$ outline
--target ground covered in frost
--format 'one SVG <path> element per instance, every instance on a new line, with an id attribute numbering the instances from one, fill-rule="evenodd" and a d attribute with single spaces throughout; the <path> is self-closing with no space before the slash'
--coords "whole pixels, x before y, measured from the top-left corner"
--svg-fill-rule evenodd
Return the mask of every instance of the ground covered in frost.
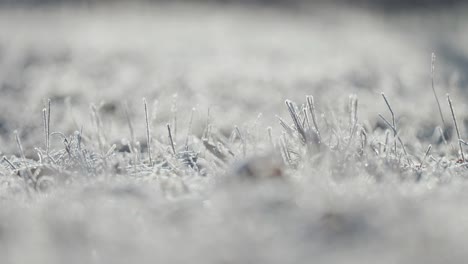
<path id="1" fill-rule="evenodd" d="M 468 17 L 466 8 L 383 12 L 379 10 L 351 9 L 311 6 L 305 8 L 166 3 L 146 6 L 141 5 L 8 7 L 0 9 L 0 153 L 0 263 L 404 263 L 465 263 L 467 258 L 468 216 L 466 202 L 468 191 L 466 154 L 462 154 L 468 134 L 467 96 L 468 80 Z M 432 78 L 441 109 L 441 115 L 431 85 Z"/>

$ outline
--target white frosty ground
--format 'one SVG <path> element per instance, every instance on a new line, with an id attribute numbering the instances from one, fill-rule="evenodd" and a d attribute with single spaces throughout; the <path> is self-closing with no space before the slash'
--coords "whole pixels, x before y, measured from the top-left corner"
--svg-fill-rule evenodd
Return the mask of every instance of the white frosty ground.
<path id="1" fill-rule="evenodd" d="M 356 10 L 316 9 L 308 10 L 263 9 L 219 6 L 166 6 L 145 7 L 106 7 L 86 9 L 50 8 L 31 10 L 0 9 L 0 130 L 3 159 L 0 174 L 0 263 L 400 263 L 465 263 L 468 256 L 465 247 L 468 230 L 466 167 L 458 162 L 457 143 L 444 93 L 451 93 L 462 137 L 466 140 L 466 106 L 467 36 L 463 34 L 468 22 L 464 9 L 383 16 Z M 437 51 L 436 86 L 441 100 L 450 143 L 444 144 L 436 127 L 442 125 L 430 86 L 430 53 Z M 46 154 L 41 110 L 44 98 L 52 98 L 50 132 L 61 131 L 68 138 L 64 144 L 62 135 L 52 134 L 49 158 Z M 378 112 L 391 119 L 380 91 L 385 93 L 397 117 L 397 126 L 407 154 L 395 140 L 388 126 L 378 118 Z M 145 118 L 141 97 L 147 97 L 151 124 L 152 167 L 147 154 Z M 304 117 L 302 105 L 309 94 L 314 95 L 319 136 L 312 121 L 313 111 L 306 105 Z M 25 155 L 23 159 L 13 136 L 13 129 L 18 129 Z M 294 123 L 284 104 L 286 97 L 297 102 L 290 105 L 299 125 Z M 135 139 L 131 138 L 123 101 L 127 101 Z M 171 124 L 176 154 L 169 143 L 166 123 Z M 277 126 L 276 113 L 286 122 L 285 127 Z M 124 151 L 129 142 L 134 153 Z M 87 106 L 92 103 L 98 106 L 95 112 Z M 193 107 L 193 126 L 188 125 Z M 270 141 L 267 126 L 273 126 Z M 429 143 L 433 148 L 425 158 Z"/>

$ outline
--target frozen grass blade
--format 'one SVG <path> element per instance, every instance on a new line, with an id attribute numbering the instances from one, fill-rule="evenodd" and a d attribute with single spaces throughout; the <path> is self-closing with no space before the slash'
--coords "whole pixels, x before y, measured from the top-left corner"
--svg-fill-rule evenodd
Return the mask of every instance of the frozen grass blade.
<path id="1" fill-rule="evenodd" d="M 145 113 L 146 128 L 147 144 L 147 150 L 148 154 L 149 164 L 151 167 L 153 164 L 152 160 L 151 145 L 151 136 L 150 129 L 149 116 L 147 103 L 146 98 L 143 98 L 143 101 Z"/>
<path id="2" fill-rule="evenodd" d="M 272 127 L 267 127 L 268 136 L 270 144 L 272 148 L 272 149 L 276 149 L 276 147 L 273 140 L 272 131 Z"/>
<path id="3" fill-rule="evenodd" d="M 43 125 L 44 129 L 45 142 L 46 156 L 49 156 L 50 146 L 50 127 L 51 105 L 51 101 L 52 100 L 48 99 L 47 104 L 42 110 Z"/>
<path id="4" fill-rule="evenodd" d="M 212 128 L 211 121 L 211 109 L 209 106 L 207 110 L 207 115 L 205 128 L 203 132 L 202 138 L 205 139 L 209 139 L 211 136 L 211 126 Z"/>
<path id="5" fill-rule="evenodd" d="M 364 128 L 361 127 L 360 134 L 361 144 L 360 148 L 361 146 L 360 153 L 358 154 L 362 155 L 363 154 L 366 147 L 368 143 L 367 140 L 368 142 L 367 134 Z"/>
<path id="6" fill-rule="evenodd" d="M 103 129 L 102 121 L 101 119 L 98 110 L 95 105 L 91 105 L 91 115 L 94 122 L 96 135 L 101 155 L 104 155 L 105 153 L 105 139 L 103 133 L 102 135 Z"/>
<path id="7" fill-rule="evenodd" d="M 426 159 L 430 152 L 432 148 L 432 145 L 429 145 L 425 153 L 425 154 L 421 160 L 419 167 L 420 167 L 421 169 L 424 164 Z"/>
<path id="8" fill-rule="evenodd" d="M 395 115 L 392 108 L 389 103 L 384 93 L 382 92 L 381 94 L 391 114 L 392 120 L 392 125 L 390 125 L 392 128 L 394 132 L 394 138 L 396 138 L 397 132 L 395 117 Z M 395 140 L 394 145 L 394 152 L 396 156 L 397 149 L 397 145 Z M 380 117 L 384 119 L 384 121 L 388 123 L 383 117 L 383 116 Z"/>
<path id="9" fill-rule="evenodd" d="M 21 143 L 21 141 L 19 137 L 18 131 L 16 130 L 12 133 L 14 133 L 17 146 L 20 153 L 20 155 L 23 160 L 23 162 L 26 162 L 26 159 L 23 147 Z"/>
<path id="10" fill-rule="evenodd" d="M 352 95 L 351 98 L 351 113 L 352 125 L 355 126 L 357 125 L 358 119 L 358 99 L 356 95 Z"/>
<path id="11" fill-rule="evenodd" d="M 303 127 L 300 121 L 300 119 L 296 111 L 296 108 L 294 104 L 290 100 L 286 100 L 285 103 L 287 107 L 291 117 L 294 123 L 295 127 L 301 138 L 304 143 L 307 143 L 307 137 Z"/>
<path id="12" fill-rule="evenodd" d="M 350 116 L 349 117 L 349 121 L 350 131 L 352 131 L 354 126 L 357 124 L 357 114 L 358 100 L 356 95 L 350 95 L 349 98 L 349 112 Z"/>
<path id="13" fill-rule="evenodd" d="M 17 170 L 16 166 L 10 161 L 8 159 L 6 156 L 3 156 L 2 160 L 3 158 L 3 162 L 4 160 L 13 170 Z"/>
<path id="14" fill-rule="evenodd" d="M 307 110 L 304 106 L 301 111 L 303 116 L 302 126 L 306 132 L 310 131 L 311 130 L 310 128 L 310 124 L 309 119 L 307 114 Z"/>
<path id="15" fill-rule="evenodd" d="M 246 151 L 247 153 L 246 146 L 247 148 L 246 144 L 246 140 L 244 136 L 242 134 L 238 126 L 235 126 L 235 130 L 237 133 L 237 134 L 241 140 L 242 144 L 243 157 L 246 157 Z"/>
<path id="16" fill-rule="evenodd" d="M 446 129 L 446 124 L 443 115 L 440 102 L 437 95 L 435 88 L 434 81 L 435 68 L 435 64 L 436 58 L 435 53 L 432 53 L 431 58 L 431 82 L 433 94 L 435 98 L 438 108 L 439 112 L 442 122 L 444 129 Z M 444 137 L 444 141 L 446 142 L 444 134 L 442 134 L 442 137 Z"/>
<path id="17" fill-rule="evenodd" d="M 351 95 L 349 98 L 350 108 L 350 135 L 347 146 L 346 145 L 345 152 L 346 150 L 346 153 L 350 146 L 355 134 L 357 130 L 357 116 L 358 100 L 356 96 L 355 95 Z"/>
<path id="18" fill-rule="evenodd" d="M 453 120 L 457 135 L 459 148 L 460 153 L 462 162 L 466 161 L 465 160 L 462 146 L 460 133 L 457 122 L 456 117 L 452 103 L 452 101 L 449 94 L 447 94 L 447 98 L 448 102 L 451 112 Z"/>
<path id="19" fill-rule="evenodd" d="M 387 153 L 388 145 L 390 141 L 390 130 L 387 129 L 385 132 L 385 139 L 383 147 L 384 145 L 384 147 L 382 152 Z M 388 123 L 387 121 L 386 123 Z"/>
<path id="20" fill-rule="evenodd" d="M 394 138 L 396 138 L 400 144 L 409 164 L 412 164 L 412 161 L 410 160 L 404 144 L 402 140 L 399 136 L 395 127 L 390 124 L 380 113 L 379 116 L 393 131 L 394 133 Z M 395 156 L 397 155 L 396 150 L 396 140 L 395 143 Z"/>
<path id="21" fill-rule="evenodd" d="M 178 94 L 174 94 L 173 97 L 173 102 L 171 107 L 171 111 L 173 115 L 173 119 L 172 124 L 173 136 L 175 140 L 177 137 L 177 122 L 178 116 L 177 118 L 178 108 Z"/>
<path id="22" fill-rule="evenodd" d="M 42 109 L 43 126 L 44 132 L 44 137 L 45 135 L 44 141 L 46 152 L 47 154 L 48 152 L 48 145 L 49 147 L 48 138 L 49 140 L 48 136 L 49 130 L 48 132 L 47 115 L 47 109 L 45 108 Z"/>
<path id="23" fill-rule="evenodd" d="M 316 133 L 318 138 L 321 143 L 322 141 L 322 137 L 321 139 L 320 131 L 318 125 L 316 114 L 316 110 L 315 106 L 314 97 L 309 95 L 310 96 L 306 96 L 307 104 L 309 111 L 311 115 L 312 121 L 315 129 L 315 133 Z"/>
<path id="24" fill-rule="evenodd" d="M 50 147 L 50 129 L 51 111 L 51 101 L 52 100 L 48 99 L 47 117 L 47 151 L 46 149 L 47 155 L 49 155 Z"/>
<path id="25" fill-rule="evenodd" d="M 285 163 L 291 165 L 292 163 L 292 161 L 290 153 L 287 147 L 286 140 L 285 141 L 286 136 L 285 133 L 283 133 L 279 140 L 280 146 L 281 149 L 283 154 L 282 156 L 284 157 Z"/>
<path id="26" fill-rule="evenodd" d="M 276 116 L 280 124 L 289 135 L 292 136 L 294 135 L 294 129 L 285 122 L 281 117 L 277 116 Z"/>
<path id="27" fill-rule="evenodd" d="M 312 129 L 310 124 L 309 117 L 307 112 L 307 108 L 305 106 L 302 108 L 303 120 L 302 126 L 306 129 L 305 130 L 306 132 L 310 132 Z"/>
<path id="28" fill-rule="evenodd" d="M 171 125 L 169 123 L 165 126 L 167 126 L 168 134 L 169 139 L 171 147 L 172 150 L 174 155 L 176 155 L 175 142 L 174 144 L 173 136 L 171 130 Z"/>
<path id="29" fill-rule="evenodd" d="M 27 160 L 24 151 L 18 132 L 16 130 L 12 133 L 14 133 L 16 141 L 17 146 L 19 150 L 22 161 L 25 167 L 26 174 L 28 175 L 27 178 L 25 178 L 23 177 L 24 180 L 26 185 L 26 189 L 29 196 L 28 179 L 34 183 L 35 182 L 33 176 L 33 175 L 28 165 L 27 164 Z"/>

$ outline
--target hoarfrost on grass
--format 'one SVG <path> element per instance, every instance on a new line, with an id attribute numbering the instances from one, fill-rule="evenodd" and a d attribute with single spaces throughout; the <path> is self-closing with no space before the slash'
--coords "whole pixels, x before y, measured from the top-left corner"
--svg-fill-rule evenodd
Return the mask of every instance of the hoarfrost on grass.
<path id="1" fill-rule="evenodd" d="M 0 130 L 3 158 L 0 164 L 0 255 L 4 263 L 310 263 L 396 263 L 462 263 L 468 257 L 463 247 L 468 230 L 465 200 L 467 195 L 466 168 L 463 151 L 467 133 L 464 66 L 467 50 L 463 29 L 468 22 L 465 9 L 440 11 L 437 19 L 427 13 L 382 17 L 359 10 L 294 11 L 281 9 L 212 6 L 163 5 L 125 9 L 113 7 L 112 16 L 104 9 L 70 9 L 0 10 L 0 79 L 2 95 Z M 431 51 L 438 53 L 437 67 L 431 78 Z M 450 92 L 452 100 L 440 100 L 440 108 L 433 98 Z M 421 31 L 422 23 L 431 30 Z M 18 128 L 17 138 L 10 132 Z"/>

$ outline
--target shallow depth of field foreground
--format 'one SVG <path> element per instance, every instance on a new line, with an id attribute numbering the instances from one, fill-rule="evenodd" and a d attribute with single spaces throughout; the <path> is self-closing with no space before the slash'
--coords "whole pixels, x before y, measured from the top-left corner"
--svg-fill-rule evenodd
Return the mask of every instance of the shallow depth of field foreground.
<path id="1" fill-rule="evenodd" d="M 466 263 L 468 259 L 468 112 L 468 10 L 464 6 L 392 9 L 314 5 L 205 3 L 102 4 L 73 5 L 3 5 L 0 14 L 0 263 L 139 263 Z"/>

